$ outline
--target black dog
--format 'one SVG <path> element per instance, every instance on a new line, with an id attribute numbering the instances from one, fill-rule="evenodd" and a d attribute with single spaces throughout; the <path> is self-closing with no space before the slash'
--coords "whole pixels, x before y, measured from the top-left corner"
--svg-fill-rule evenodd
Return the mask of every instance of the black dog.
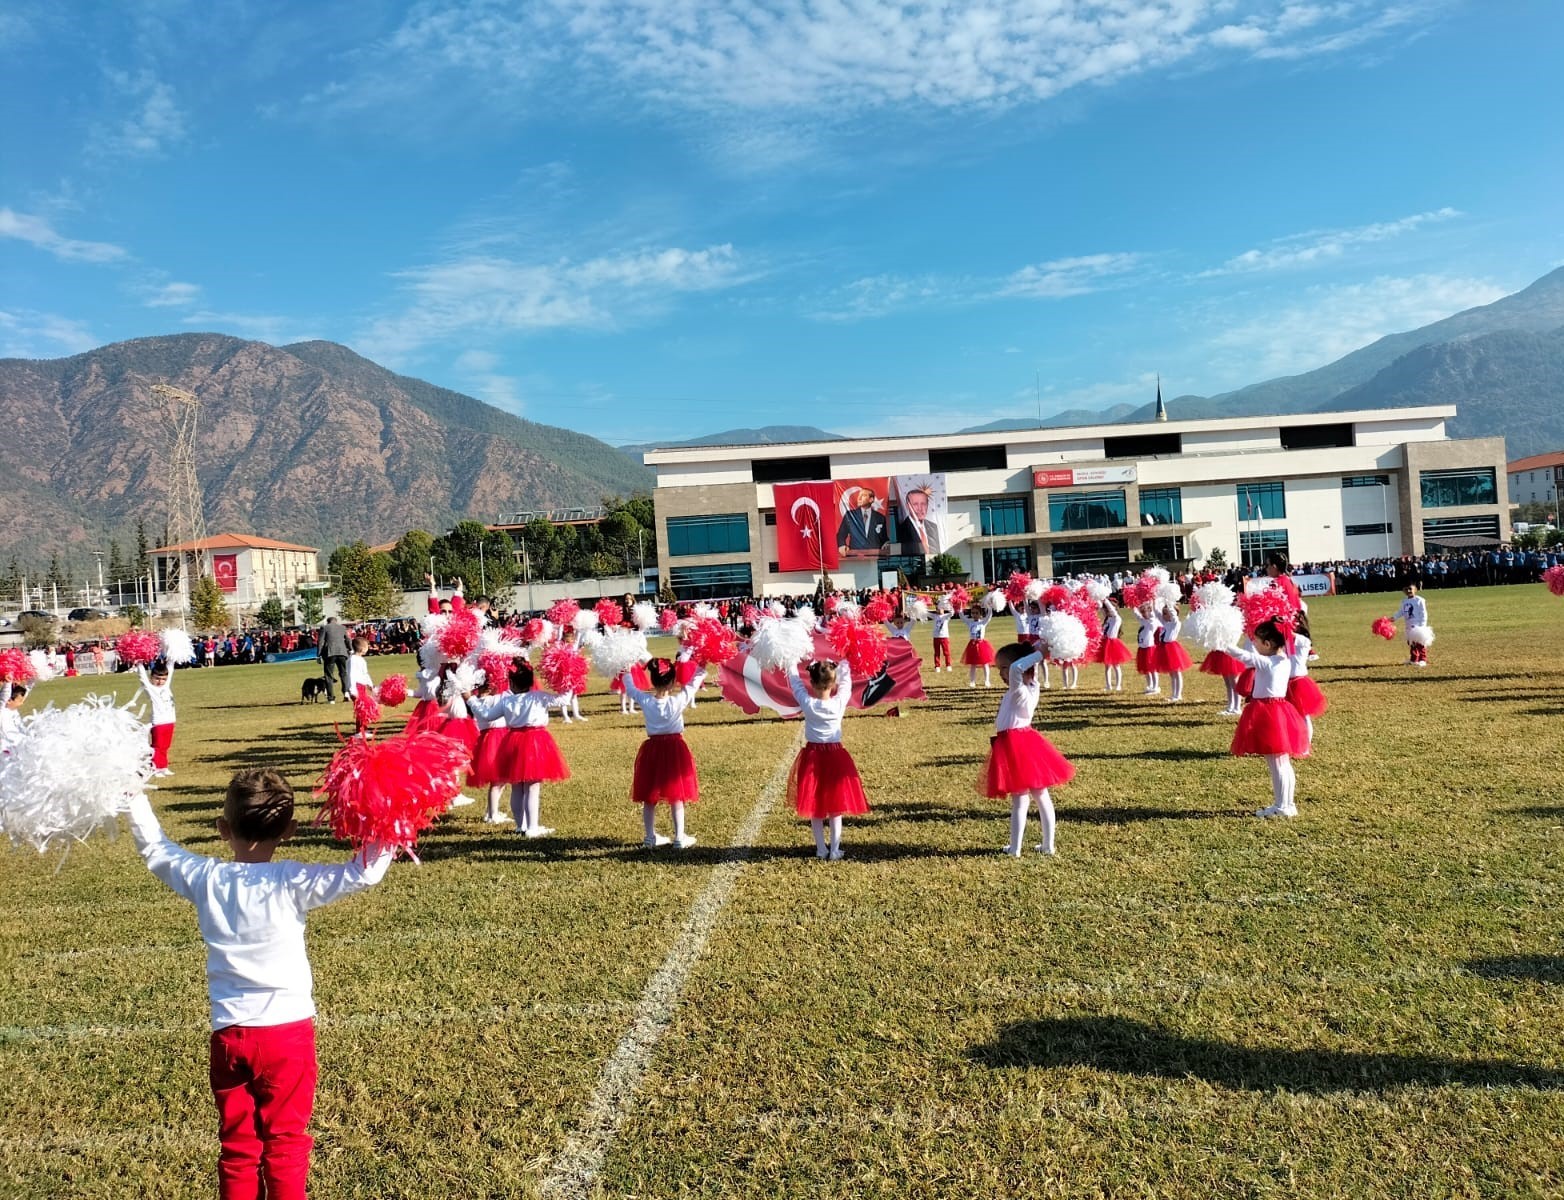
<path id="1" fill-rule="evenodd" d="M 329 687 L 328 680 L 324 677 L 306 678 L 301 684 L 301 702 L 315 703 L 328 698 L 329 694 Z"/>

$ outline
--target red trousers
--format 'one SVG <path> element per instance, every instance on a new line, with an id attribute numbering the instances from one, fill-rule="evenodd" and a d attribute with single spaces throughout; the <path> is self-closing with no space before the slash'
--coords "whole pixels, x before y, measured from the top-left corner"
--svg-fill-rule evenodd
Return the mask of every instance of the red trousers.
<path id="1" fill-rule="evenodd" d="M 210 1079 L 219 1118 L 220 1153 L 218 1166 L 220 1200 L 304 1200 L 313 1139 L 306 1133 L 313 1107 L 318 1070 L 312 1019 L 274 1026 L 231 1026 L 211 1034 Z"/>
<path id="2" fill-rule="evenodd" d="M 942 664 L 947 667 L 951 666 L 950 642 L 948 637 L 935 637 L 933 641 L 933 664 L 936 668 Z"/>
<path id="3" fill-rule="evenodd" d="M 1417 663 L 1421 662 L 1424 663 L 1429 662 L 1427 646 L 1413 643 L 1408 643 L 1409 647 L 1409 655 L 1412 662 Z"/>
<path id="4" fill-rule="evenodd" d="M 155 769 L 167 769 L 169 760 L 168 753 L 174 740 L 175 723 L 156 724 L 151 727 L 151 741 L 153 764 Z"/>

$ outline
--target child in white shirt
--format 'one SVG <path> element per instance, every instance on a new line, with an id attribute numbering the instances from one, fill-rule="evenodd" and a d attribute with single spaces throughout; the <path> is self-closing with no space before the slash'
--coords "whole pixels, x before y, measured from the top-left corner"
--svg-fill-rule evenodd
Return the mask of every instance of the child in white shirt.
<path id="1" fill-rule="evenodd" d="M 841 860 L 842 816 L 867 814 L 869 808 L 861 778 L 851 755 L 841 743 L 843 718 L 851 695 L 852 680 L 849 663 L 810 662 L 806 681 L 795 665 L 788 675 L 789 686 L 803 714 L 806 742 L 794 763 L 788 779 L 788 798 L 798 815 L 810 820 L 818 859 Z M 829 847 L 826 840 L 827 822 L 830 830 Z"/>
<path id="2" fill-rule="evenodd" d="M 1041 653 L 1018 643 L 1000 649 L 995 662 L 1007 682 L 1007 691 L 1001 700 L 982 785 L 984 794 L 991 798 L 1010 797 L 1012 805 L 1009 843 L 1004 853 L 1020 858 L 1029 805 L 1035 804 L 1043 835 L 1038 849 L 1047 855 L 1055 852 L 1055 814 L 1049 788 L 1072 780 L 1075 768 L 1031 724 L 1041 691 L 1035 669 L 1042 659 Z"/>
<path id="3" fill-rule="evenodd" d="M 644 844 L 648 849 L 669 844 L 670 838 L 656 833 L 655 818 L 657 804 L 669 805 L 674 832 L 671 842 L 681 850 L 696 844 L 696 838 L 685 832 L 685 805 L 699 800 L 699 785 L 694 760 L 683 737 L 685 709 L 691 707 L 702 680 L 700 675 L 691 675 L 681 685 L 677 665 L 666 658 L 656 658 L 646 666 L 653 687 L 647 691 L 637 686 L 629 670 L 623 676 L 625 691 L 641 709 L 647 735 L 638 752 L 632 776 L 631 799 L 643 809 Z"/>
<path id="4" fill-rule="evenodd" d="M 170 667 L 165 660 L 159 659 L 152 664 L 150 670 L 140 664 L 136 668 L 142 691 L 148 698 L 151 710 L 151 723 L 150 736 L 153 755 L 153 777 L 173 776 L 169 766 L 169 754 L 174 738 L 176 713 L 171 688 Z"/>

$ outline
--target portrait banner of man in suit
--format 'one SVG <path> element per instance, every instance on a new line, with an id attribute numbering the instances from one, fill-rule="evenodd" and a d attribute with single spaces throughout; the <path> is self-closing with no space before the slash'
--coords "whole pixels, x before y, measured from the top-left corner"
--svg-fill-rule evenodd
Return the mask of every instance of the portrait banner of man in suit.
<path id="1" fill-rule="evenodd" d="M 837 551 L 841 557 L 878 557 L 892 540 L 887 513 L 889 505 L 889 481 L 887 477 L 834 480 L 839 519 L 836 540 Z"/>
<path id="2" fill-rule="evenodd" d="M 945 552 L 945 520 L 948 510 L 946 475 L 940 473 L 896 476 L 894 482 L 898 513 L 896 539 L 901 554 L 928 557 Z"/>

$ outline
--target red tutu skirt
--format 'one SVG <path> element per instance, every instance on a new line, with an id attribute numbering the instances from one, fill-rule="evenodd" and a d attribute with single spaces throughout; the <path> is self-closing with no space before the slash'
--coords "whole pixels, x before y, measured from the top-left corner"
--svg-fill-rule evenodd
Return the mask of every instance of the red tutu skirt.
<path id="1" fill-rule="evenodd" d="M 1328 708 L 1328 702 L 1322 691 L 1310 676 L 1292 677 L 1288 685 L 1287 700 L 1302 716 L 1310 718 L 1322 715 Z"/>
<path id="2" fill-rule="evenodd" d="M 1018 643 L 1029 646 L 1033 646 L 1039 643 L 1040 639 L 1039 635 L 1028 633 L 1020 633 L 1015 637 Z"/>
<path id="3" fill-rule="evenodd" d="M 472 764 L 468 774 L 468 782 L 470 786 L 485 787 L 508 782 L 500 772 L 499 766 L 501 749 L 508 730 L 504 726 L 480 730 L 472 759 Z"/>
<path id="4" fill-rule="evenodd" d="M 1237 693 L 1246 700 L 1252 696 L 1253 692 L 1255 673 L 1253 668 L 1244 667 L 1235 680 L 1234 686 Z"/>
<path id="5" fill-rule="evenodd" d="M 1201 673 L 1228 678 L 1235 678 L 1243 673 L 1246 668 L 1240 661 L 1223 651 L 1214 650 L 1209 652 L 1198 668 Z"/>
<path id="6" fill-rule="evenodd" d="M 1158 655 L 1158 647 L 1138 647 L 1135 653 L 1136 672 L 1142 675 L 1149 675 L 1158 671 L 1157 661 Z"/>
<path id="7" fill-rule="evenodd" d="M 1127 646 L 1117 637 L 1111 638 L 1105 637 L 1092 660 L 1109 667 L 1122 666 L 1134 660 L 1134 656 Z"/>
<path id="8" fill-rule="evenodd" d="M 800 818 L 822 819 L 846 815 L 859 815 L 869 812 L 869 807 L 858 770 L 849 752 L 841 743 L 807 743 L 795 759 L 787 784 L 788 800 Z"/>
<path id="9" fill-rule="evenodd" d="M 1248 701 L 1245 705 L 1232 739 L 1231 752 L 1237 756 L 1264 756 L 1283 755 L 1299 758 L 1307 756 L 1310 748 L 1308 732 L 1302 716 L 1292 704 L 1283 699 L 1268 698 Z"/>
<path id="10" fill-rule="evenodd" d="M 414 732 L 430 725 L 439 719 L 439 709 L 435 702 L 429 699 L 422 699 L 417 702 L 408 719 L 406 727 L 406 732 Z"/>
<path id="11" fill-rule="evenodd" d="M 967 644 L 963 652 L 961 661 L 963 665 L 974 666 L 985 666 L 992 665 L 995 660 L 995 651 L 991 643 L 985 639 L 971 639 Z"/>
<path id="12" fill-rule="evenodd" d="M 504 729 L 497 754 L 497 782 L 511 783 L 552 782 L 562 781 L 570 777 L 569 769 L 548 729 L 542 726 Z"/>
<path id="13" fill-rule="evenodd" d="M 428 723 L 429 727 L 464 744 L 467 748 L 470 756 L 475 752 L 479 736 L 474 719 L 470 717 L 440 717 L 436 714 L 436 719 Z"/>
<path id="14" fill-rule="evenodd" d="M 700 674 L 704 674 L 704 670 L 693 659 L 676 662 L 675 666 L 677 683 L 682 687 L 686 686 Z"/>
<path id="15" fill-rule="evenodd" d="M 637 804 L 682 802 L 693 803 L 699 799 L 699 786 L 694 760 L 681 734 L 660 734 L 647 737 L 637 754 L 632 778 L 631 799 Z"/>
<path id="16" fill-rule="evenodd" d="M 1003 731 L 993 736 L 984 775 L 979 785 L 980 792 L 990 798 L 1007 797 L 1018 793 L 1052 787 L 1069 782 L 1075 774 L 1074 766 L 1043 736 L 1029 727 Z"/>
<path id="17" fill-rule="evenodd" d="M 1160 643 L 1154 650 L 1155 670 L 1164 673 L 1175 673 L 1189 670 L 1193 665 L 1191 656 L 1181 643 L 1173 641 Z"/>

